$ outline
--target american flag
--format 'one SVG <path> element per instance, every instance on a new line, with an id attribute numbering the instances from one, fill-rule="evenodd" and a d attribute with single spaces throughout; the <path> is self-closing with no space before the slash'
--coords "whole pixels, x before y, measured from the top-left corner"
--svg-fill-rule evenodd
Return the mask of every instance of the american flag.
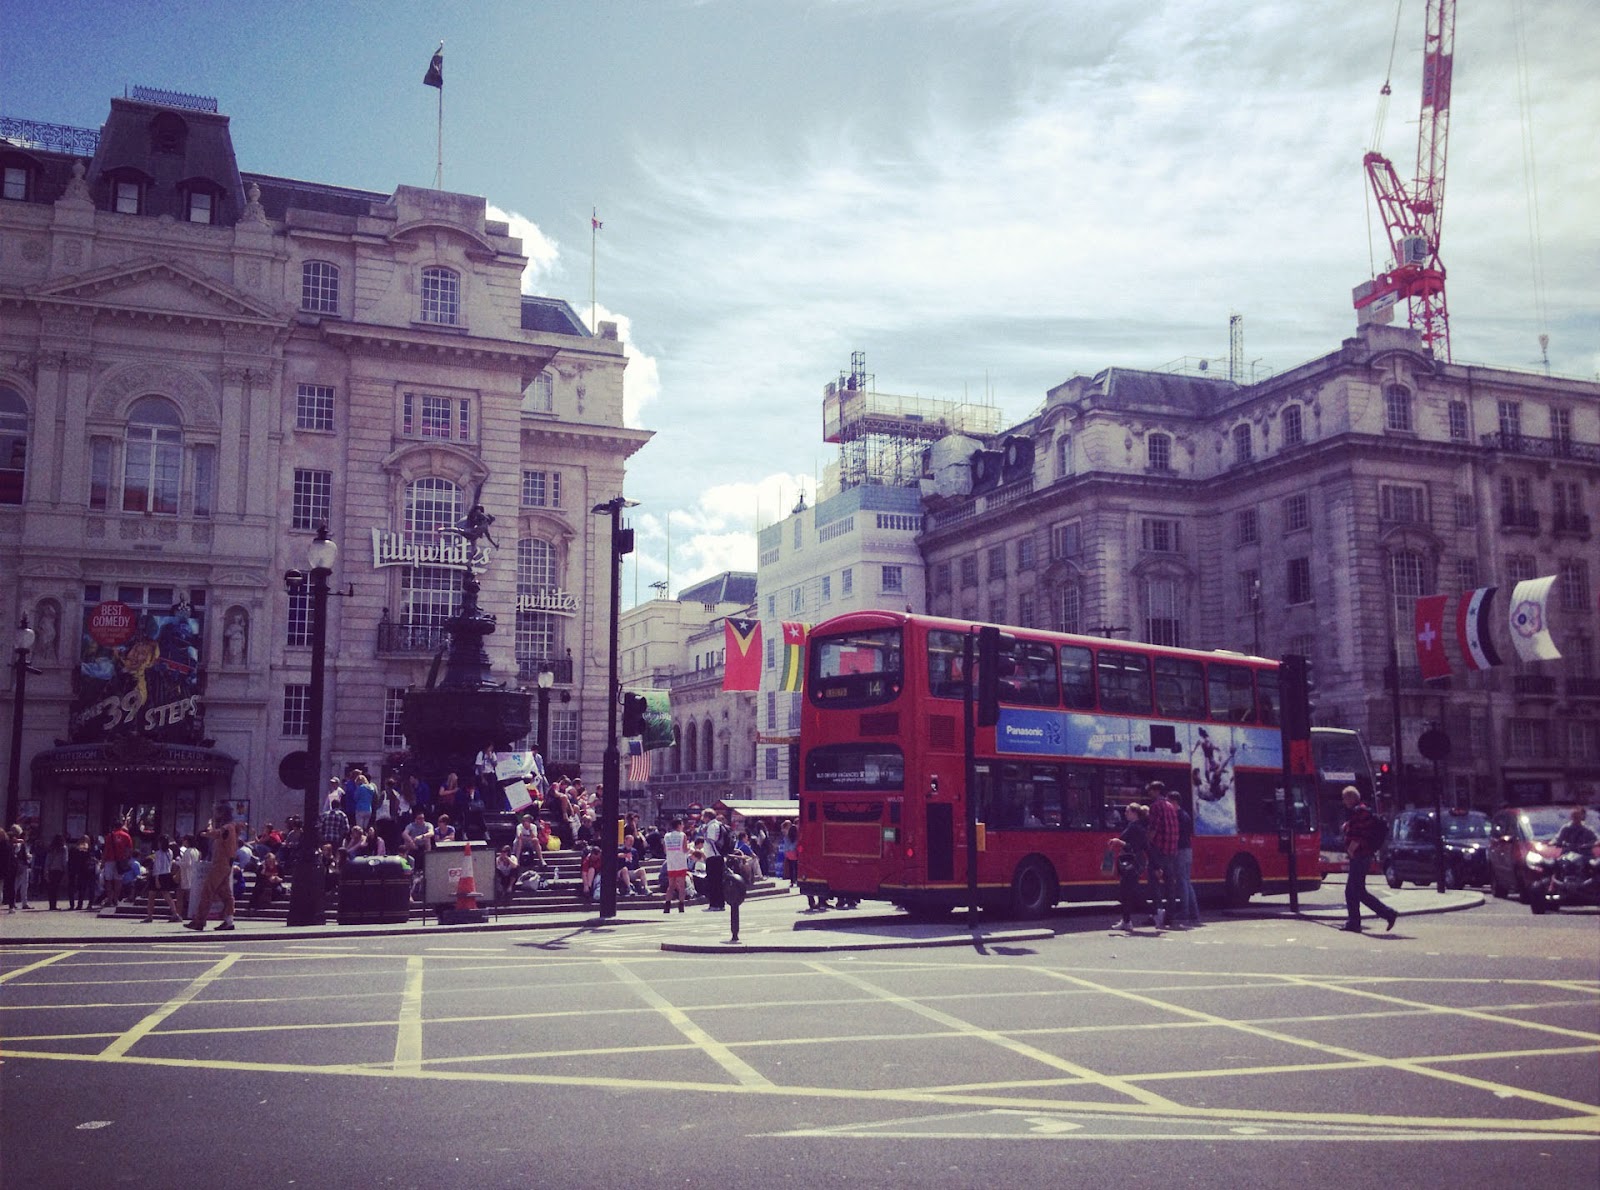
<path id="1" fill-rule="evenodd" d="M 646 784 L 650 777 L 650 765 L 649 756 L 640 738 L 629 738 L 628 743 L 628 752 L 629 756 L 628 777 L 629 782 L 635 784 Z"/>

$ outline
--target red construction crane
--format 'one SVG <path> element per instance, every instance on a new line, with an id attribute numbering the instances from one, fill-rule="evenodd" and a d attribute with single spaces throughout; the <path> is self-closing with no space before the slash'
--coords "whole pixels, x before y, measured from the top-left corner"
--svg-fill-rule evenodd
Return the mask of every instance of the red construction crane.
<path id="1" fill-rule="evenodd" d="M 1390 242 L 1392 268 L 1354 290 L 1354 304 L 1363 321 L 1386 320 L 1393 315 L 1385 313 L 1402 299 L 1409 303 L 1410 326 L 1421 331 L 1423 342 L 1440 358 L 1451 360 L 1445 277 L 1440 252 L 1453 55 L 1456 0 L 1427 0 L 1422 86 L 1416 176 L 1409 193 L 1390 160 L 1375 149 L 1364 156 L 1364 165 Z"/>

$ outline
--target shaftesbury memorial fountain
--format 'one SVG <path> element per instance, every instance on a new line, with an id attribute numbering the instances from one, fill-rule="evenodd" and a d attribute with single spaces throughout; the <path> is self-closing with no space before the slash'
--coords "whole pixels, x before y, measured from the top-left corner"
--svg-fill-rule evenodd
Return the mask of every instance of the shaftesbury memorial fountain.
<path id="1" fill-rule="evenodd" d="M 464 540 L 467 560 L 459 609 L 444 626 L 450 637 L 443 677 L 438 679 L 436 664 L 425 688 L 408 690 L 403 701 L 402 728 L 413 759 L 412 770 L 437 790 L 449 773 L 459 774 L 463 788 L 472 776 L 478 754 L 486 749 L 505 750 L 530 732 L 533 694 L 490 680 L 491 665 L 483 640 L 496 629 L 495 616 L 479 609 L 480 575 L 489 567 L 489 547 L 497 547 L 489 532 L 494 520 L 476 501 L 467 515 L 453 527 L 442 531 Z"/>

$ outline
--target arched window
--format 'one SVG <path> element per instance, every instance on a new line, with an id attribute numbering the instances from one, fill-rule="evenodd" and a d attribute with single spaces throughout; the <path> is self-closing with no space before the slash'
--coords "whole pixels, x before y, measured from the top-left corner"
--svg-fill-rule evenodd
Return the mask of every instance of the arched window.
<path id="1" fill-rule="evenodd" d="M 339 313 L 339 293 L 340 271 L 337 265 L 327 261 L 309 260 L 302 263 L 302 283 L 301 308 L 307 312 L 334 314 Z"/>
<path id="2" fill-rule="evenodd" d="M 163 397 L 149 396 L 138 399 L 131 408 L 125 438 L 123 489 L 123 511 L 175 516 L 179 510 L 183 454 L 182 424 L 177 407 Z"/>
<path id="3" fill-rule="evenodd" d="M 447 325 L 458 325 L 460 320 L 460 276 L 452 269 L 435 266 L 421 269 L 421 321 Z"/>
<path id="4" fill-rule="evenodd" d="M 29 423 L 27 406 L 19 393 L 10 388 L 0 387 L 0 505 L 20 505 L 24 496 Z"/>
<path id="5" fill-rule="evenodd" d="M 1247 423 L 1243 423 L 1234 427 L 1232 434 L 1235 460 L 1236 465 L 1250 462 L 1253 458 L 1253 439 L 1251 426 Z"/>
<path id="6" fill-rule="evenodd" d="M 1285 407 L 1282 413 L 1282 437 L 1284 446 L 1292 446 L 1300 444 L 1304 439 L 1303 415 L 1302 406 L 1292 404 Z"/>
<path id="7" fill-rule="evenodd" d="M 684 772 L 692 772 L 696 770 L 696 763 L 698 759 L 698 724 L 691 718 L 686 729 L 686 737 L 683 748 Z"/>
<path id="8" fill-rule="evenodd" d="M 715 739 L 712 724 L 709 718 L 704 721 L 702 729 L 702 754 L 703 758 L 702 769 L 708 772 L 715 769 Z"/>

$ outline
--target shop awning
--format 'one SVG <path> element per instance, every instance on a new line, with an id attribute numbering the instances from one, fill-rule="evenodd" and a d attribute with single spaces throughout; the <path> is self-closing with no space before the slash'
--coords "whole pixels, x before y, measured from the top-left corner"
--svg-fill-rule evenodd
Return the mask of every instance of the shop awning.
<path id="1" fill-rule="evenodd" d="M 191 745 L 155 743 L 135 737 L 101 743 L 64 745 L 38 753 L 30 763 L 35 785 L 73 781 L 90 783 L 127 776 L 151 776 L 230 781 L 237 759 L 215 749 Z"/>

